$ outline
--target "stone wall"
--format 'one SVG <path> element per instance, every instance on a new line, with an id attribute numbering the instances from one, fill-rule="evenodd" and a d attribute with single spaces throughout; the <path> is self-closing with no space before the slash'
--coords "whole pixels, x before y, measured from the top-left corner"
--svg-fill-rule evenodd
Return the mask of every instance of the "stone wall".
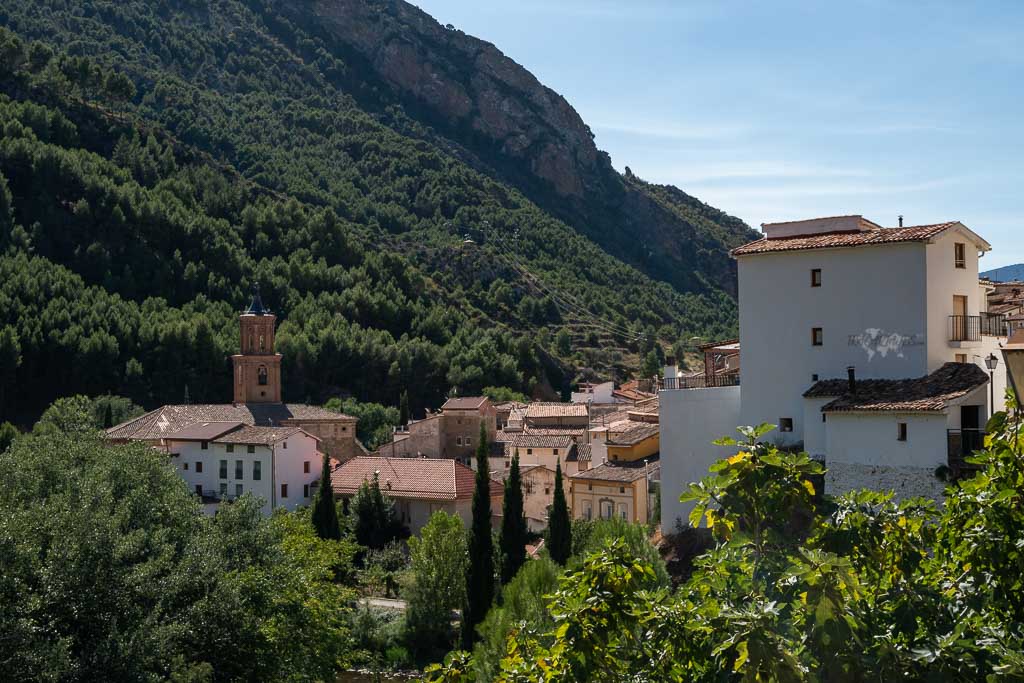
<path id="1" fill-rule="evenodd" d="M 825 480 L 825 493 L 834 496 L 856 489 L 869 489 L 879 491 L 894 491 L 896 501 L 915 497 L 931 498 L 941 503 L 945 484 L 936 477 L 934 469 L 922 467 L 854 464 L 838 462 L 828 462 Z"/>

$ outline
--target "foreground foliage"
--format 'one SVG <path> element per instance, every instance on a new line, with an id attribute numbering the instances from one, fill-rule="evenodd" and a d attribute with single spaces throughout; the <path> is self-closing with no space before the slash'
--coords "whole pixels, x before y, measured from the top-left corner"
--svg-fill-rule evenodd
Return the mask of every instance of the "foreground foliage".
<path id="1" fill-rule="evenodd" d="M 860 491 L 832 500 L 818 496 L 811 481 L 824 468 L 805 454 L 787 454 L 759 441 L 771 427 L 744 428 L 745 443 L 732 442 L 739 452 L 714 466 L 709 477 L 691 486 L 682 499 L 696 504 L 690 521 L 710 526 L 718 545 L 699 559 L 693 576 L 673 594 L 659 584 L 652 566 L 616 539 L 564 576 L 548 599 L 546 618 L 522 621 L 511 631 L 495 681 L 880 681 L 903 680 L 970 681 L 1024 678 L 1024 506 L 1024 467 L 1020 437 L 1002 414 L 989 427 L 989 444 L 976 458 L 980 473 L 949 487 L 941 513 L 931 501 L 916 499 L 895 502 L 889 494 Z M 429 672 L 430 681 L 469 681 L 478 666 L 466 652 L 455 652 Z"/>
<path id="2" fill-rule="evenodd" d="M 144 445 L 106 447 L 99 438 L 83 400 L 75 398 L 54 407 L 34 434 L 20 436 L 0 461 L 0 605 L 0 662 L 5 680 L 118 681 L 308 680 L 329 679 L 346 661 L 349 637 L 345 619 L 353 593 L 335 580 L 349 572 L 355 547 L 350 543 L 320 540 L 306 515 L 289 513 L 263 518 L 259 502 L 247 495 L 212 518 L 200 514 L 199 503 L 163 455 Z"/>

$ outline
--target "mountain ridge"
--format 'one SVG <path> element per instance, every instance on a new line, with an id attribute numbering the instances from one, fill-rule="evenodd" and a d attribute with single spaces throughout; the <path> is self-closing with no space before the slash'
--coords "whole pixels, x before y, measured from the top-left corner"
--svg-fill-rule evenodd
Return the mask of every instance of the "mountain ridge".
<path id="1" fill-rule="evenodd" d="M 996 282 L 1024 281 L 1024 264 L 1014 264 L 994 269 L 981 273 L 981 277 L 986 277 Z"/>

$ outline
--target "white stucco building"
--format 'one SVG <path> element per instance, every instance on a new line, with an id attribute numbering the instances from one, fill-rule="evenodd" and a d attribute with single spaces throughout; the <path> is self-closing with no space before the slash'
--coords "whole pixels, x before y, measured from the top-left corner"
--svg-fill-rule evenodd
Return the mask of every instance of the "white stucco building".
<path id="1" fill-rule="evenodd" d="M 724 381 L 710 369 L 715 381 L 675 382 L 661 394 L 663 521 L 687 518 L 688 508 L 678 503 L 678 493 L 689 482 L 706 476 L 708 466 L 728 451 L 709 445 L 714 438 L 734 434 L 735 425 L 779 424 L 768 438 L 784 446 L 801 446 L 827 464 L 827 493 L 862 487 L 896 490 L 898 495 L 937 495 L 942 486 L 934 473 L 976 443 L 992 409 L 985 360 L 1006 338 L 1007 320 L 987 312 L 987 284 L 979 282 L 979 260 L 991 245 L 960 222 L 886 229 L 857 215 L 763 225 L 764 238 L 733 250 L 738 263 L 741 370 L 734 381 Z M 1006 389 L 1005 368 L 998 367 L 992 388 L 998 404 Z M 870 385 L 869 380 L 915 380 L 905 384 Z M 875 401 L 849 399 L 846 394 L 874 396 Z M 973 366 L 962 373 L 951 363 Z"/>
<path id="2" fill-rule="evenodd" d="M 319 439 L 297 427 L 271 427 L 246 425 L 240 422 L 201 422 L 163 437 L 161 445 L 182 477 L 203 501 L 205 511 L 212 514 L 220 504 L 250 493 L 263 501 L 263 514 L 268 514 L 279 508 L 291 510 L 311 503 L 311 485 L 320 477 L 323 455 L 318 449 Z"/>

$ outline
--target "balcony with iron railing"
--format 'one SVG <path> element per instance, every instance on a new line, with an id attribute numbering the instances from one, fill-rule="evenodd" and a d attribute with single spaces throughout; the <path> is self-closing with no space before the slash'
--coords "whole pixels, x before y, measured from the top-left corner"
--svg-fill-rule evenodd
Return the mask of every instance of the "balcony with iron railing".
<path id="1" fill-rule="evenodd" d="M 984 448 L 984 443 L 986 432 L 981 429 L 947 429 L 948 466 L 952 473 L 954 479 L 970 475 L 979 469 L 978 465 L 966 461 L 967 457 Z"/>
<path id="2" fill-rule="evenodd" d="M 1008 336 L 1009 325 L 1005 315 L 985 313 L 977 316 L 955 315 L 949 317 L 949 342 L 973 342 L 980 341 L 983 336 L 992 336 L 999 337 Z"/>
<path id="3" fill-rule="evenodd" d="M 662 388 L 666 390 L 676 390 L 699 389 L 740 386 L 740 374 L 735 372 L 710 375 L 702 375 L 687 377 L 664 378 Z"/>

